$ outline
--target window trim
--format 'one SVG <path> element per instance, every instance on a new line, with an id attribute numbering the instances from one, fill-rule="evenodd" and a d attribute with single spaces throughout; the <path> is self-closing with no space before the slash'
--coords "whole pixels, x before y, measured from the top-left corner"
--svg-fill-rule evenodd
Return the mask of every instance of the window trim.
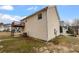
<path id="1" fill-rule="evenodd" d="M 42 13 L 39 13 L 38 16 L 38 20 L 42 19 Z"/>

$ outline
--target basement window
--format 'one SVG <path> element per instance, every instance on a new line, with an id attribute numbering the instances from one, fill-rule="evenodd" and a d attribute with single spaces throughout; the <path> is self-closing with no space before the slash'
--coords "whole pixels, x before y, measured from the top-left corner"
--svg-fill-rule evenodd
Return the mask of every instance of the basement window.
<path id="1" fill-rule="evenodd" d="M 38 14 L 38 20 L 42 19 L 42 14 L 40 14 L 42 13 Z"/>

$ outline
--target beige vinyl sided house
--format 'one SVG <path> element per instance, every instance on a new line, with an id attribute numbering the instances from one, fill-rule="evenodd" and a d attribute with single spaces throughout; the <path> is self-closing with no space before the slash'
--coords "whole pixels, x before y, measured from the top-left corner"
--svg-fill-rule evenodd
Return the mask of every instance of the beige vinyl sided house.
<path id="1" fill-rule="evenodd" d="M 46 7 L 43 9 L 27 17 L 22 20 L 23 22 L 24 20 L 25 24 L 24 32 L 26 32 L 28 36 L 40 39 L 47 41 L 48 41 L 57 36 L 60 35 L 60 23 L 58 22 L 60 22 L 58 14 L 56 7 L 57 6 L 50 6 Z"/>

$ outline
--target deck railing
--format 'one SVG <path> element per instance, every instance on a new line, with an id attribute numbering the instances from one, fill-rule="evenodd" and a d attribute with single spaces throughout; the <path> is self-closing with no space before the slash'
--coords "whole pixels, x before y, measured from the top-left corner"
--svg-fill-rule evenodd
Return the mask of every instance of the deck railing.
<path id="1" fill-rule="evenodd" d="M 24 22 L 20 22 L 14 21 L 16 22 L 12 22 L 12 27 L 24 27 L 25 25 L 25 23 Z"/>

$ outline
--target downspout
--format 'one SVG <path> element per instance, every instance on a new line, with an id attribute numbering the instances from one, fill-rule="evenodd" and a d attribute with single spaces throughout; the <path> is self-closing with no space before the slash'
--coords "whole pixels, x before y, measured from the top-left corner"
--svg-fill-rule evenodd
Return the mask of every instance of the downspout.
<path id="1" fill-rule="evenodd" d="M 47 25 L 46 23 L 47 29 L 47 43 L 48 41 L 48 22 L 47 13 L 48 9 L 47 7 L 46 14 L 46 19 Z"/>

